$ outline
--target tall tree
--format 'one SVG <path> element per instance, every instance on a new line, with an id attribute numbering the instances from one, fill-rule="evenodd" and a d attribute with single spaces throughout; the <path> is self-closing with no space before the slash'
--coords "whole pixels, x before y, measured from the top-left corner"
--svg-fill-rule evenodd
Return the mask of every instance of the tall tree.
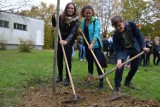
<path id="1" fill-rule="evenodd" d="M 150 11 L 151 16 L 150 14 L 151 18 L 151 19 L 149 23 L 150 23 L 151 27 L 149 34 L 153 37 L 151 38 L 153 38 L 157 36 L 160 36 L 160 29 L 159 31 L 160 27 L 160 1 L 158 0 L 151 0 L 149 5 L 151 13 Z"/>
<path id="2" fill-rule="evenodd" d="M 148 2 L 148 8 L 149 6 L 148 11 L 149 15 L 148 13 L 149 18 L 148 23 L 153 23 L 157 21 L 160 21 L 160 4 L 159 0 L 150 0 L 149 4 Z"/>
<path id="3" fill-rule="evenodd" d="M 89 4 L 89 0 L 72 0 L 74 4 L 75 2 L 76 6 L 77 9 L 79 13 L 80 11 L 82 6 L 87 5 L 85 4 Z"/>
<path id="4" fill-rule="evenodd" d="M 146 16 L 147 12 L 146 13 L 147 9 L 146 11 L 147 7 L 147 2 L 146 2 L 142 0 L 124 0 L 122 1 L 121 14 L 124 18 L 124 19 L 129 20 L 136 21 L 134 22 L 141 23 L 145 21 L 145 20 L 143 16 Z"/>
<path id="5" fill-rule="evenodd" d="M 102 28 L 102 32 L 105 32 L 107 30 L 108 20 L 110 16 L 111 12 L 110 10 L 111 10 L 112 1 L 110 0 L 90 0 L 92 5 L 95 5 L 93 6 L 96 11 L 96 14 L 99 19 L 101 23 Z"/>
<path id="6" fill-rule="evenodd" d="M 97 16 L 100 20 L 102 28 L 102 33 L 108 33 L 106 32 L 110 30 L 108 28 L 111 26 L 110 21 L 110 20 L 114 13 L 118 13 L 118 2 L 119 4 L 118 0 L 90 0 L 91 3 L 96 11 L 97 15 Z"/>
<path id="7" fill-rule="evenodd" d="M 148 2 L 147 2 L 143 0 L 123 0 L 122 3 L 121 7 L 122 11 L 121 9 L 121 14 L 124 18 L 124 19 L 128 20 L 132 20 L 138 23 L 141 23 L 142 24 L 142 28 L 141 31 L 144 36 L 151 36 L 152 38 L 152 40 L 155 36 L 159 36 L 160 34 L 159 30 L 160 28 L 160 4 L 159 0 L 151 0 Z"/>

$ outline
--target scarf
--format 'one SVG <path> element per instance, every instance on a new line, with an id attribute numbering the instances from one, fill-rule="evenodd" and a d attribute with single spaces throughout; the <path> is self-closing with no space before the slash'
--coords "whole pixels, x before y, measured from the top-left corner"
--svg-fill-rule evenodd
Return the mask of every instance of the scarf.
<path id="1" fill-rule="evenodd" d="M 71 17 L 66 16 L 65 19 L 67 24 L 69 24 L 74 21 L 78 19 L 78 17 L 73 18 Z"/>

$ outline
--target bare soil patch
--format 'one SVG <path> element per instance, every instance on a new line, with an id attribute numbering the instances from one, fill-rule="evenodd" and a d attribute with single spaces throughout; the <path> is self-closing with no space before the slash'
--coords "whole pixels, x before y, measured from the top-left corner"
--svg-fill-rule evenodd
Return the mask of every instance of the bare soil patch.
<path id="1" fill-rule="evenodd" d="M 106 94 L 105 92 L 96 90 L 88 89 L 86 89 L 75 87 L 76 91 L 76 93 L 79 99 L 77 102 L 73 102 L 74 96 L 72 90 L 73 89 L 69 86 L 70 87 L 65 87 L 62 85 L 58 85 L 54 94 L 52 94 L 52 89 L 50 88 L 35 87 L 31 86 L 26 92 L 22 93 L 21 98 L 21 102 L 23 107 L 160 107 L 160 101 L 154 101 L 150 99 L 148 100 L 142 100 L 138 98 L 134 98 L 129 96 L 125 97 L 123 97 L 120 99 L 114 101 L 110 101 L 106 100 L 108 99 L 112 96 L 110 91 L 110 94 Z"/>

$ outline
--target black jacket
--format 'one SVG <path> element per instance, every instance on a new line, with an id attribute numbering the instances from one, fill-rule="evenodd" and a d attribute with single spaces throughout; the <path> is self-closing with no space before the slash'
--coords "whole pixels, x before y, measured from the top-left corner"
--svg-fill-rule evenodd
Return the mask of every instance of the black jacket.
<path id="1" fill-rule="evenodd" d="M 160 55 L 160 45 L 156 45 L 154 41 L 153 43 L 153 54 L 157 55 L 156 56 Z"/>
<path id="2" fill-rule="evenodd" d="M 74 40 L 77 33 L 79 25 L 79 20 L 78 19 L 74 21 L 69 24 L 65 23 L 66 22 L 61 22 L 61 20 L 59 21 L 60 25 L 61 26 L 59 26 L 62 38 L 62 40 L 65 40 L 69 43 L 67 44 L 73 45 L 74 41 L 73 38 Z M 52 24 L 54 28 L 56 25 L 56 21 L 55 17 L 52 17 Z M 59 19 L 61 19 L 60 17 Z"/>
<path id="3" fill-rule="evenodd" d="M 105 37 L 102 42 L 103 44 L 103 51 L 109 51 L 110 42 L 109 44 L 109 42 Z"/>

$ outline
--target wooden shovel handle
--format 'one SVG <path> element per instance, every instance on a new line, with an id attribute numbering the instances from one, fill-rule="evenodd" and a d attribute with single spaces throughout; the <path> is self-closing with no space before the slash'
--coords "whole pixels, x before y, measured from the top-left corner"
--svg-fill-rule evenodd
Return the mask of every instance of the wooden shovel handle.
<path id="1" fill-rule="evenodd" d="M 122 63 L 122 67 L 123 66 L 128 63 L 137 58 L 146 52 L 144 51 L 142 51 L 142 52 L 138 54 L 133 57 Z M 104 78 L 104 76 L 106 76 L 111 73 L 117 69 L 117 67 L 114 67 L 114 68 L 100 76 L 99 79 Z"/>

